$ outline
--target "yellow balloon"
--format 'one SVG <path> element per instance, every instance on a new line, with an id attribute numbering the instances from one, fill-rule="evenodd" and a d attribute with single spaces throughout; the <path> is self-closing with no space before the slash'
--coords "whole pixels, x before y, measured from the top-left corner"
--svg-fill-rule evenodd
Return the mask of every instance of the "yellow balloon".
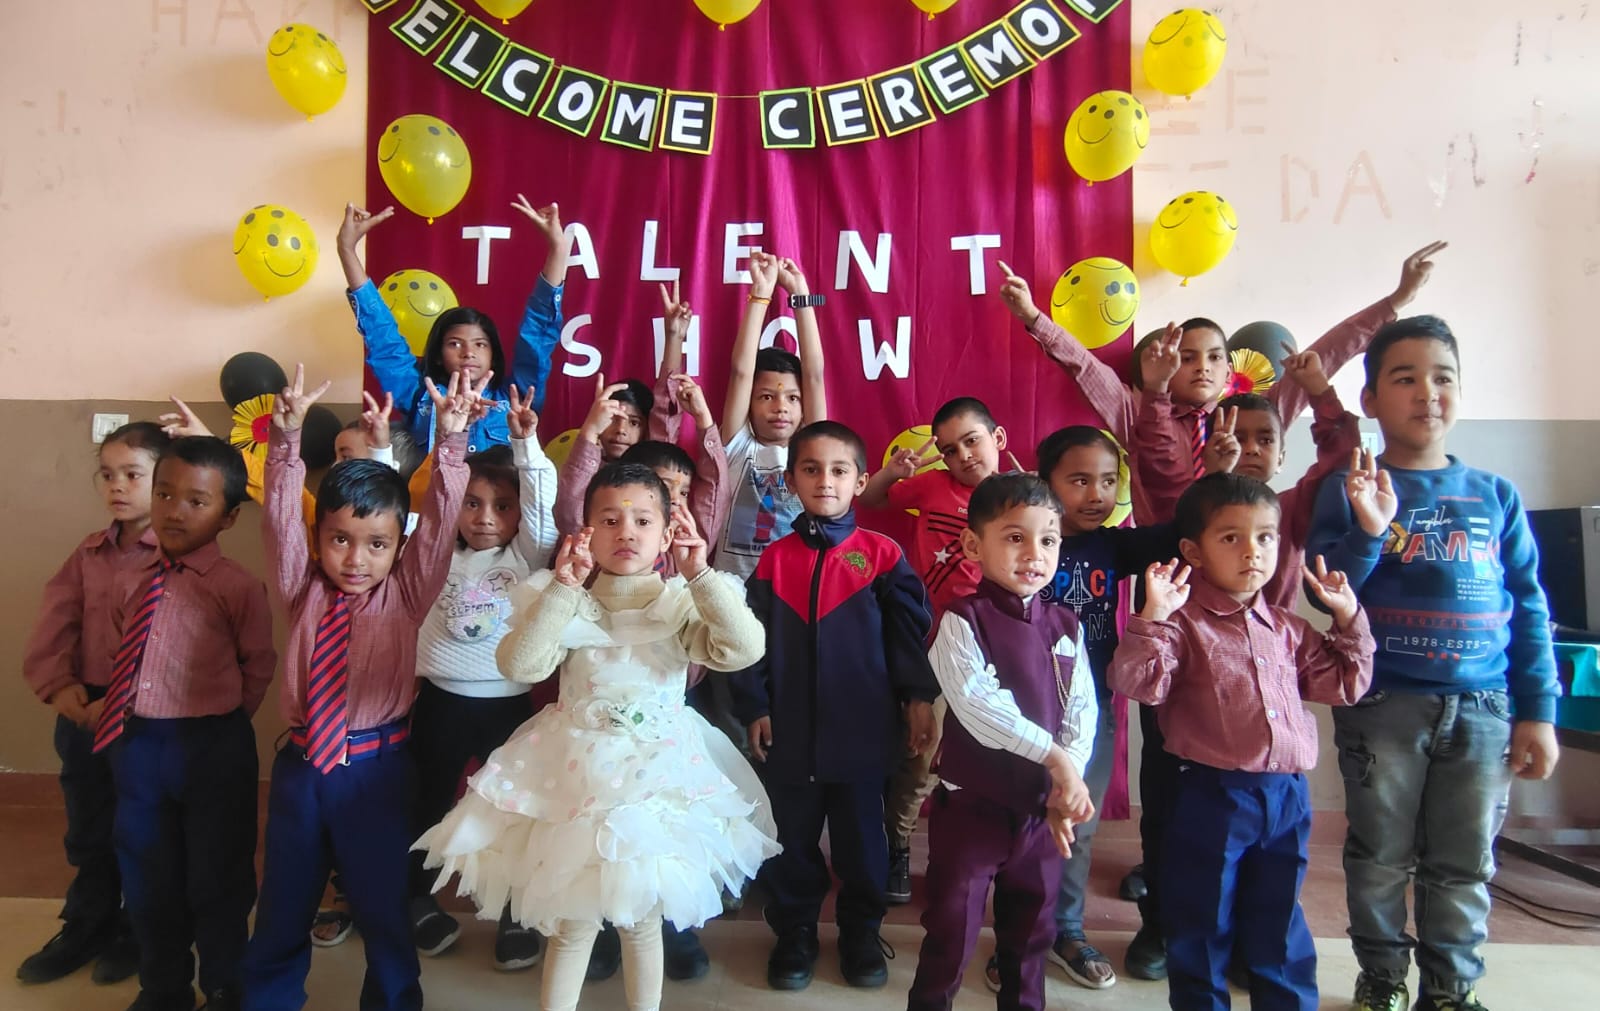
<path id="1" fill-rule="evenodd" d="M 579 435 L 579 430 L 575 428 L 561 433 L 544 446 L 545 455 L 558 469 L 563 466 L 573 447 Z"/>
<path id="2" fill-rule="evenodd" d="M 1140 299 L 1135 275 L 1127 266 L 1112 258 L 1094 257 L 1075 262 L 1058 280 L 1051 294 L 1051 318 L 1091 350 L 1113 342 L 1125 332 L 1138 310 Z"/>
<path id="3" fill-rule="evenodd" d="M 933 20 L 934 16 L 947 10 L 955 4 L 958 0 L 912 0 L 915 6 L 928 14 L 928 19 Z"/>
<path id="4" fill-rule="evenodd" d="M 1210 82 L 1222 65 L 1226 53 L 1227 37 L 1223 25 L 1215 15 L 1199 9 L 1182 9 L 1164 17 L 1154 27 L 1143 49 L 1143 63 L 1145 74 L 1151 86 L 1164 93 L 1175 96 L 1190 96 Z"/>
<path id="5" fill-rule="evenodd" d="M 443 279 L 428 271 L 417 269 L 404 269 L 388 275 L 379 286 L 380 297 L 389 308 L 400 332 L 413 354 L 421 357 L 435 321 L 442 313 L 459 305 L 456 295 Z"/>
<path id="6" fill-rule="evenodd" d="M 1132 512 L 1131 485 L 1130 473 L 1128 468 L 1126 452 L 1109 431 L 1102 429 L 1102 433 L 1118 446 L 1119 463 L 1118 470 L 1118 488 L 1115 502 L 1111 512 L 1102 523 L 1103 527 L 1116 527 L 1121 525 Z"/>
<path id="7" fill-rule="evenodd" d="M 1165 269 L 1187 280 L 1213 269 L 1230 253 L 1236 239 L 1239 225 L 1234 209 L 1220 196 L 1206 191 L 1192 191 L 1175 198 L 1164 207 L 1154 223 L 1150 237 L 1150 248 L 1155 261 Z"/>
<path id="8" fill-rule="evenodd" d="M 283 207 L 272 205 L 259 205 L 242 216 L 233 236 L 233 250 L 237 265 L 247 281 L 266 298 L 292 293 L 306 283 L 317 268 L 318 246 L 313 230 L 300 215 Z"/>
<path id="9" fill-rule="evenodd" d="M 501 19 L 502 23 L 508 23 L 510 19 L 521 13 L 531 4 L 532 0 L 476 0 L 478 6 L 492 16 Z"/>
<path id="10" fill-rule="evenodd" d="M 696 6 L 710 19 L 717 23 L 720 29 L 725 29 L 726 25 L 735 23 L 749 16 L 760 4 L 762 0 L 695 0 Z"/>
<path id="11" fill-rule="evenodd" d="M 434 116 L 413 114 L 398 118 L 389 125 L 379 140 L 377 151 L 380 172 L 386 184 L 400 203 L 429 222 L 453 209 L 463 197 L 471 181 L 471 158 L 464 141 L 452 127 Z"/>
<path id="12" fill-rule="evenodd" d="M 282 27 L 271 36 L 267 48 L 266 61 L 269 75 L 276 89 L 291 106 L 309 117 L 326 112 L 336 105 L 344 93 L 348 78 L 347 65 L 337 45 L 324 33 L 308 25 L 295 23 Z"/>
<path id="13" fill-rule="evenodd" d="M 1091 183 L 1112 179 L 1131 168 L 1143 153 L 1149 141 L 1150 121 L 1143 104 L 1131 94 L 1120 91 L 1102 91 L 1087 97 L 1070 116 L 1065 130 L 1064 145 L 1069 163 L 1078 175 Z"/>

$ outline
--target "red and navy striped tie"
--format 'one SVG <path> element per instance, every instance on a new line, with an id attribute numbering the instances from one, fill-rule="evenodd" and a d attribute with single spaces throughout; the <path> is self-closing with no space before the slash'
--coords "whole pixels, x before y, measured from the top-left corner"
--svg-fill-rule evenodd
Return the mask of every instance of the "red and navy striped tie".
<path id="1" fill-rule="evenodd" d="M 1204 449 L 1206 442 L 1206 415 L 1199 410 L 1193 413 L 1193 427 L 1191 443 L 1196 479 L 1205 476 Z"/>
<path id="2" fill-rule="evenodd" d="M 164 594 L 164 583 L 167 575 L 176 565 L 164 556 L 160 556 L 154 573 L 143 595 L 124 628 L 123 637 L 114 661 L 113 674 L 92 744 L 92 753 L 99 753 L 122 735 L 135 691 L 135 677 L 141 665 L 157 607 Z"/>
<path id="3" fill-rule="evenodd" d="M 318 771 L 325 774 L 345 760 L 347 745 L 347 678 L 350 617 L 348 597 L 338 593 L 318 625 L 314 641 L 306 695 L 307 756 Z"/>

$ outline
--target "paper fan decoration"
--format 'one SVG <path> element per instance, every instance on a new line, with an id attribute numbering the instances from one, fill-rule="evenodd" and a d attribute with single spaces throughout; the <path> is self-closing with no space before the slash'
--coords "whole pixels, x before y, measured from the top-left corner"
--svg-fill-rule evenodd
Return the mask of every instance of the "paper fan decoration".
<path id="1" fill-rule="evenodd" d="M 272 415 L 275 398 L 271 393 L 240 402 L 233 410 L 233 424 L 229 438 L 230 444 L 244 453 L 263 459 L 266 455 L 272 422 Z"/>
<path id="2" fill-rule="evenodd" d="M 1229 353 L 1231 373 L 1225 388 L 1224 398 L 1239 394 L 1262 394 L 1274 385 L 1277 377 L 1270 360 L 1259 352 L 1248 349 L 1236 349 Z"/>

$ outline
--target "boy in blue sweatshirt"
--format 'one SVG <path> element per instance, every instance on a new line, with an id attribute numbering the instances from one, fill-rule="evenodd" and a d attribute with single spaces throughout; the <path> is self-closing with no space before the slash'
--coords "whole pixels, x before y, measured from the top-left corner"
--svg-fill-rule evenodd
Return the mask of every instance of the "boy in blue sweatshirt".
<path id="1" fill-rule="evenodd" d="M 1484 1011 L 1472 988 L 1485 969 L 1478 949 L 1487 936 L 1493 841 L 1503 820 L 1511 778 L 1544 779 L 1558 758 L 1553 722 L 1558 691 L 1545 595 L 1537 581 L 1537 552 L 1518 493 L 1507 479 L 1467 467 L 1444 450 L 1458 408 L 1460 371 L 1457 341 L 1442 319 L 1423 316 L 1397 320 L 1378 331 L 1366 355 L 1362 406 L 1381 426 L 1386 449 L 1379 459 L 1357 457 L 1349 474 L 1332 474 L 1320 490 L 1306 553 L 1347 574 L 1369 616 L 1377 645 L 1372 689 L 1358 705 L 1333 711 L 1340 766 L 1346 782 L 1348 830 L 1344 853 L 1352 941 L 1360 968 L 1354 1005 L 1362 1011 L 1404 1011 L 1409 998 L 1406 981 L 1413 946 L 1421 975 L 1418 1011 Z M 1417 937 L 1407 936 L 1406 887 L 1415 877 Z"/>

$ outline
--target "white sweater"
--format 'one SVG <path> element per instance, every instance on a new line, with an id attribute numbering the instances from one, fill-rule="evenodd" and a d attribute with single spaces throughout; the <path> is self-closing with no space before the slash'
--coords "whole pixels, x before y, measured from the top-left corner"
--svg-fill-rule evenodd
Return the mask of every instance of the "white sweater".
<path id="1" fill-rule="evenodd" d="M 511 592 L 534 572 L 547 568 L 558 540 L 552 512 L 556 491 L 557 470 L 535 439 L 509 440 L 518 472 L 521 520 L 514 541 L 503 547 L 479 551 L 458 545 L 454 551 L 447 581 L 419 631 L 416 673 L 453 694 L 474 697 L 509 697 L 527 692 L 530 686 L 502 677 L 496 662 L 496 649 L 507 628 L 512 611 Z"/>

